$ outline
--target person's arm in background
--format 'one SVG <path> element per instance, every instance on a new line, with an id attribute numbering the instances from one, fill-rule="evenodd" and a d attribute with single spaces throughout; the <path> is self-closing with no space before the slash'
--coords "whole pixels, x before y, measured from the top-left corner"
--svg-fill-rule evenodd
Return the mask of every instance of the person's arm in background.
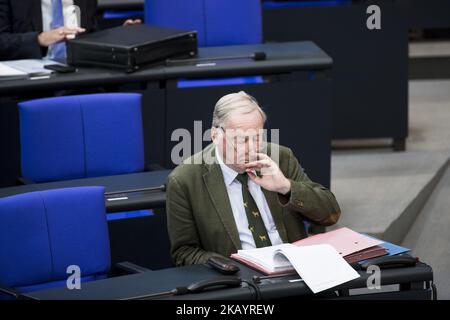
<path id="1" fill-rule="evenodd" d="M 41 48 L 38 41 L 38 32 L 12 33 L 13 22 L 11 20 L 11 13 L 10 0 L 0 0 L 0 60 L 6 60 L 26 58 L 42 58 Z"/>
<path id="2" fill-rule="evenodd" d="M 12 21 L 12 16 L 10 0 L 0 0 L 0 60 L 33 59 L 41 59 L 45 53 L 47 48 L 51 45 L 65 40 L 68 35 L 75 35 L 83 32 L 86 30 L 82 28 L 69 29 L 71 28 L 62 27 L 44 32 L 39 33 L 34 31 L 19 33 L 13 32 L 14 21 Z"/>

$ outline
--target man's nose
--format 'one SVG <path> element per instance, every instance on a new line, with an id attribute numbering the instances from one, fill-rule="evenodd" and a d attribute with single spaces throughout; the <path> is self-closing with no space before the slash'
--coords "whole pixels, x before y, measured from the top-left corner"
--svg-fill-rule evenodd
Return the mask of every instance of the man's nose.
<path id="1" fill-rule="evenodd" d="M 255 146 L 255 142 L 254 144 L 253 139 L 248 139 L 247 142 L 248 149 L 249 151 L 253 151 Z"/>

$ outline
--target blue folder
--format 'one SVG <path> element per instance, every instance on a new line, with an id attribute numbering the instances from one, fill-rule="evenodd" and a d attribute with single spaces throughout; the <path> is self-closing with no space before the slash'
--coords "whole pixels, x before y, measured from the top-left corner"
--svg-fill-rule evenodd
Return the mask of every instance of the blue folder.
<path id="1" fill-rule="evenodd" d="M 384 241 L 386 242 L 381 243 L 379 246 L 386 248 L 388 250 L 388 254 L 385 256 L 392 256 L 397 255 L 411 251 L 412 250 L 407 248 L 388 242 Z M 364 261 L 359 261 L 360 265 L 361 264 L 368 260 L 362 260 Z M 374 239 L 378 239 L 376 238 L 365 234 L 365 235 Z"/>
<path id="2" fill-rule="evenodd" d="M 411 251 L 412 250 L 389 242 L 385 242 L 379 245 L 389 250 L 388 251 L 388 256 L 391 256 L 400 254 Z"/>

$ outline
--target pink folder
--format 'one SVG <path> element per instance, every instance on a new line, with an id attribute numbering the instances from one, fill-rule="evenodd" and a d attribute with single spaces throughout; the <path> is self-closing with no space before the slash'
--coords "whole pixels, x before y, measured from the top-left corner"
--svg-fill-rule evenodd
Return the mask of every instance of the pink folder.
<path id="1" fill-rule="evenodd" d="M 328 244 L 332 246 L 344 257 L 353 253 L 367 249 L 371 247 L 376 246 L 384 242 L 368 237 L 345 227 L 332 231 L 320 234 L 315 235 L 295 242 L 292 244 L 299 246 L 305 246 L 321 244 Z"/>

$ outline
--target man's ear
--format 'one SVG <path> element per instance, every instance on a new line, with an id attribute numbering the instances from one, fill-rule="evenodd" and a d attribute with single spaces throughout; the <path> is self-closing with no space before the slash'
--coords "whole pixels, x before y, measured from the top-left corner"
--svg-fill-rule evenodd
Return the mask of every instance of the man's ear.
<path id="1" fill-rule="evenodd" d="M 212 142 L 216 145 L 218 145 L 219 141 L 218 142 L 219 136 L 219 132 L 216 127 L 212 127 L 211 130 L 211 138 Z"/>

